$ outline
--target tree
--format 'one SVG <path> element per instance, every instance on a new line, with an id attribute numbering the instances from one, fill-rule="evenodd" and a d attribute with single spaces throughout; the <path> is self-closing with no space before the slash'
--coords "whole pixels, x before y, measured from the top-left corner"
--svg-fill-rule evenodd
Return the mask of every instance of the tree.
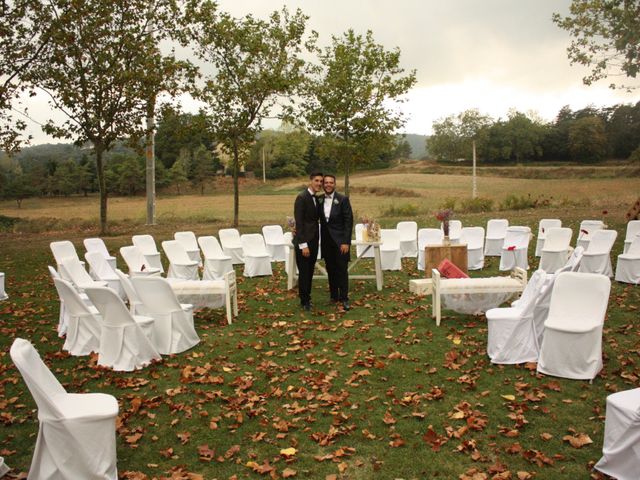
<path id="1" fill-rule="evenodd" d="M 103 156 L 119 137 L 140 137 L 143 133 L 142 120 L 147 113 L 148 101 L 157 91 L 157 83 L 148 81 L 148 70 L 157 58 L 147 54 L 155 48 L 155 37 L 148 32 L 148 24 L 166 22 L 173 14 L 171 0 L 158 0 L 150 10 L 148 0 L 115 0 L 108 2 L 97 0 L 56 0 L 50 10 L 43 10 L 43 24 L 54 23 L 46 53 L 30 79 L 48 94 L 52 105 L 66 114 L 67 120 L 60 125 L 48 122 L 44 130 L 55 136 L 72 139 L 78 144 L 88 141 L 92 143 L 95 153 L 98 185 L 100 193 L 100 226 L 102 234 L 107 231 L 107 203 L 108 193 L 105 176 Z"/>
<path id="2" fill-rule="evenodd" d="M 571 63 L 584 65 L 591 69 L 590 73 L 582 79 L 588 85 L 606 77 L 623 75 L 629 78 L 636 79 L 640 70 L 640 53 L 638 49 L 640 42 L 640 0 L 572 0 L 569 16 L 564 17 L 557 13 L 553 14 L 553 22 L 570 33 L 573 39 L 567 51 Z M 624 88 L 637 88 L 637 86 L 618 85 Z M 616 83 L 610 83 L 611 88 L 616 88 Z"/>
<path id="3" fill-rule="evenodd" d="M 26 198 L 33 196 L 36 192 L 24 174 L 19 169 L 16 171 L 7 173 L 2 193 L 5 198 L 16 200 L 17 207 L 21 209 L 22 201 Z"/>
<path id="4" fill-rule="evenodd" d="M 569 150 L 574 160 L 592 162 L 601 160 L 605 158 L 607 153 L 607 140 L 604 123 L 600 117 L 594 116 L 589 117 L 583 117 L 575 120 L 569 128 L 569 133 L 568 137 L 569 143 Z"/>
<path id="5" fill-rule="evenodd" d="M 541 158 L 543 153 L 542 145 L 547 132 L 547 127 L 536 118 L 514 110 L 509 113 L 508 121 L 499 121 L 495 123 L 488 129 L 486 143 L 482 155 L 491 160 L 505 160 L 518 162 L 535 160 Z"/>
<path id="6" fill-rule="evenodd" d="M 175 185 L 178 196 L 181 192 L 180 187 L 189 180 L 187 174 L 190 161 L 190 155 L 187 149 L 182 149 L 178 158 L 171 167 L 168 172 L 169 184 Z"/>
<path id="7" fill-rule="evenodd" d="M 394 158 L 399 159 L 409 159 L 412 154 L 412 149 L 410 144 L 407 139 L 403 135 L 397 139 L 397 145 L 394 152 Z"/>
<path id="8" fill-rule="evenodd" d="M 382 142 L 389 142 L 389 147 L 394 146 L 393 133 L 405 123 L 402 113 L 391 104 L 400 102 L 402 97 L 416 82 L 415 70 L 402 77 L 404 71 L 400 66 L 400 49 L 387 51 L 380 45 L 375 43 L 372 32 L 368 31 L 366 36 L 358 35 L 350 29 L 340 37 L 332 36 L 332 44 L 319 53 L 320 63 L 309 83 L 308 98 L 303 104 L 303 115 L 310 130 L 332 138 L 336 157 L 344 169 L 346 194 L 349 190 L 349 176 L 352 165 L 372 158 L 368 155 L 373 144 L 380 146 Z"/>
<path id="9" fill-rule="evenodd" d="M 200 194 L 204 196 L 204 188 L 208 180 L 215 176 L 217 169 L 220 165 L 216 158 L 212 154 L 205 146 L 201 145 L 194 150 L 191 168 L 192 173 L 191 178 L 192 184 L 200 190 Z"/>
<path id="10" fill-rule="evenodd" d="M 492 123 L 491 117 L 482 115 L 476 108 L 459 113 L 457 116 L 449 116 L 442 120 L 433 123 L 433 133 L 427 140 L 427 149 L 437 160 L 455 160 L 461 158 L 470 159 L 472 154 L 472 142 L 476 140 L 478 149 L 482 151 L 488 135 L 488 130 Z"/>
<path id="11" fill-rule="evenodd" d="M 307 18 L 299 9 L 291 16 L 285 7 L 281 12 L 273 12 L 267 21 L 258 19 L 250 15 L 238 20 L 225 13 L 217 14 L 214 3 L 208 1 L 203 3 L 197 11 L 189 14 L 195 24 L 191 31 L 197 57 L 215 67 L 216 73 L 206 77 L 204 87 L 198 91 L 198 96 L 206 105 L 205 110 L 216 138 L 231 156 L 234 191 L 234 207 L 233 226 L 239 226 L 239 189 L 240 153 L 252 143 L 260 130 L 262 120 L 269 115 L 279 98 L 294 94 L 303 77 L 305 62 L 299 57 L 303 46 L 311 47 L 304 40 Z"/>

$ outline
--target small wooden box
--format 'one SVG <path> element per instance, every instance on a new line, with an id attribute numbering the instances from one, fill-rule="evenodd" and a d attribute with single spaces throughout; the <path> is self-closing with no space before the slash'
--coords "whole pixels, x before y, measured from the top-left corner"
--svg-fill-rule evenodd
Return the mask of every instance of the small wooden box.
<path id="1" fill-rule="evenodd" d="M 447 258 L 465 273 L 468 273 L 467 244 L 452 244 L 450 245 L 427 245 L 425 248 L 425 269 L 426 277 L 431 279 L 431 270 L 437 267 L 443 259 Z"/>

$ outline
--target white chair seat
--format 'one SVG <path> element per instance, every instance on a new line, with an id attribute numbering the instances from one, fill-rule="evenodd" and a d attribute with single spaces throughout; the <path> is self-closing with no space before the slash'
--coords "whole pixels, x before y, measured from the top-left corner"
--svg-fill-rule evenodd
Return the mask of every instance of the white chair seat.
<path id="1" fill-rule="evenodd" d="M 245 265 L 243 274 L 245 277 L 266 276 L 272 275 L 271 261 L 271 257 L 266 250 L 264 240 L 261 234 L 242 234 L 241 241 L 243 251 L 244 265 Z"/>

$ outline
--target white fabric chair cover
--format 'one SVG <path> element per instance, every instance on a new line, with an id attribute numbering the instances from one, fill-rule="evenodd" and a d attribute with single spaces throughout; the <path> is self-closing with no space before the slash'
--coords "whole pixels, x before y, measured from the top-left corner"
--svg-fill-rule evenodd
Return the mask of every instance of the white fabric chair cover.
<path id="1" fill-rule="evenodd" d="M 126 246 L 120 248 L 120 253 L 127 265 L 130 276 L 137 276 L 160 275 L 161 270 L 151 266 L 147 258 L 137 246 Z"/>
<path id="2" fill-rule="evenodd" d="M 576 247 L 572 252 L 567 261 L 565 265 L 571 267 L 566 271 L 571 271 L 575 272 L 578 271 L 584 252 L 584 248 L 580 247 Z"/>
<path id="3" fill-rule="evenodd" d="M 102 253 L 94 251 L 85 253 L 85 258 L 94 274 L 94 278 L 99 281 L 106 282 L 108 287 L 116 291 L 121 298 L 126 298 L 124 290 L 120 283 L 120 280 L 112 266 L 107 261 L 102 254 Z"/>
<path id="4" fill-rule="evenodd" d="M 583 220 L 580 225 L 580 229 L 578 233 L 577 239 L 576 246 L 582 246 L 586 251 L 593 234 L 595 231 L 605 229 L 604 221 L 599 220 Z"/>
<path id="5" fill-rule="evenodd" d="M 224 306 L 225 302 L 224 292 L 224 280 L 187 280 L 171 278 L 167 279 L 175 295 L 181 304 L 190 304 L 196 310 L 203 308 L 218 308 Z"/>
<path id="6" fill-rule="evenodd" d="M 460 243 L 460 237 L 462 229 L 462 222 L 459 220 L 449 220 L 449 239 L 452 244 L 456 244 Z M 441 222 L 440 228 L 444 232 L 443 228 L 443 224 Z"/>
<path id="7" fill-rule="evenodd" d="M 380 253 L 382 270 L 401 270 L 402 266 L 401 262 L 402 254 L 400 246 L 400 238 L 397 229 L 381 229 L 380 232 L 381 238 Z"/>
<path id="8" fill-rule="evenodd" d="M 174 233 L 174 239 L 180 243 L 187 253 L 190 259 L 194 261 L 198 262 L 198 266 L 202 267 L 203 266 L 201 253 L 197 241 L 195 234 L 191 231 L 183 231 Z"/>
<path id="9" fill-rule="evenodd" d="M 60 274 L 63 279 L 66 279 L 71 282 L 78 291 L 81 292 L 88 287 L 101 286 L 107 286 L 107 282 L 93 280 L 79 261 L 73 258 L 66 258 L 60 265 Z"/>
<path id="10" fill-rule="evenodd" d="M 630 390 L 622 391 L 609 395 L 606 400 L 606 412 L 603 447 L 603 455 L 594 468 L 599 471 L 620 480 L 637 480 L 640 469 L 640 417 L 640 387 Z"/>
<path id="11" fill-rule="evenodd" d="M 537 238 L 536 242 L 535 255 L 536 257 L 540 257 L 545 243 L 546 235 L 549 229 L 554 228 L 562 228 L 562 221 L 559 219 L 541 219 L 539 222 Z"/>
<path id="12" fill-rule="evenodd" d="M 105 366 L 117 371 L 132 371 L 146 366 L 153 360 L 158 360 L 162 358 L 153 344 L 153 319 L 149 317 L 132 316 L 124 303 L 113 290 L 106 287 L 95 287 L 86 289 L 87 294 L 100 313 L 103 319 L 98 356 L 98 365 Z"/>
<path id="13" fill-rule="evenodd" d="M 264 239 L 261 234 L 243 234 L 241 237 L 241 243 L 243 252 L 244 264 L 244 270 L 243 274 L 245 277 L 266 276 L 272 275 L 271 258 L 265 247 Z"/>
<path id="14" fill-rule="evenodd" d="M 120 270 L 116 268 L 116 273 L 120 280 L 121 285 L 126 295 L 129 306 L 129 310 L 132 315 L 148 315 L 145 311 L 144 306 L 135 289 L 132 283 L 130 278 Z"/>
<path id="15" fill-rule="evenodd" d="M 218 232 L 218 236 L 224 253 L 231 257 L 233 265 L 244 263 L 242 246 L 239 231 L 234 228 L 229 228 L 227 229 L 220 229 Z"/>
<path id="16" fill-rule="evenodd" d="M 358 258 L 374 258 L 374 249 L 370 248 L 366 250 L 367 246 L 363 245 L 356 245 L 356 254 Z M 355 240 L 360 242 L 364 241 L 364 236 L 363 232 L 365 228 L 364 224 L 360 223 L 356 223 L 354 228 L 355 230 Z"/>
<path id="17" fill-rule="evenodd" d="M 284 233 L 284 239 L 286 243 L 285 246 L 285 272 L 289 273 L 289 259 L 291 251 L 293 247 L 292 243 L 293 233 L 289 231 L 288 231 Z M 298 273 L 297 266 L 295 267 L 296 271 L 296 275 Z"/>
<path id="18" fill-rule="evenodd" d="M 170 263 L 167 273 L 167 278 L 173 278 L 187 280 L 199 280 L 198 267 L 198 262 L 191 260 L 187 252 L 177 240 L 162 241 L 162 247 Z"/>
<path id="19" fill-rule="evenodd" d="M 189 304 L 180 304 L 170 285 L 166 279 L 159 277 L 136 277 L 131 280 L 134 287 L 144 305 L 145 312 L 154 319 L 154 341 L 160 354 L 177 354 L 187 350 L 198 344 L 200 340 L 194 328 L 193 306 Z"/>
<path id="20" fill-rule="evenodd" d="M 629 248 L 631 244 L 637 235 L 640 235 L 640 220 L 632 220 L 627 223 L 623 253 L 628 253 Z"/>
<path id="21" fill-rule="evenodd" d="M 78 356 L 83 356 L 88 355 L 92 352 L 98 352 L 101 334 L 101 326 L 102 320 L 96 308 L 87 306 L 78 293 L 69 282 L 60 278 L 55 278 L 54 284 L 61 300 L 64 303 L 67 315 L 66 335 L 63 350 L 68 351 L 71 355 Z"/>
<path id="22" fill-rule="evenodd" d="M 538 267 L 548 273 L 553 273 L 557 270 L 565 265 L 568 257 L 571 240 L 573 231 L 569 228 L 555 227 L 547 227 L 545 230 L 544 244 L 540 252 L 541 259 Z"/>
<path id="23" fill-rule="evenodd" d="M 487 353 L 493 364 L 514 364 L 537 361 L 539 350 L 533 320 L 534 308 L 539 298 L 541 289 L 545 280 L 546 273 L 539 269 L 532 276 L 518 302 L 514 302 L 516 306 L 504 308 L 492 308 L 486 312 L 488 333 L 487 348 Z"/>
<path id="24" fill-rule="evenodd" d="M 467 256 L 468 270 L 481 270 L 484 266 L 484 249 L 485 231 L 483 227 L 464 227 L 461 232 L 460 243 L 467 245 Z"/>
<path id="25" fill-rule="evenodd" d="M 96 252 L 100 253 L 114 270 L 117 268 L 116 257 L 110 255 L 103 240 L 100 238 L 88 238 L 83 240 L 83 243 L 87 252 Z M 92 272 L 90 268 L 90 273 Z"/>
<path id="26" fill-rule="evenodd" d="M 60 296 L 59 317 L 59 322 L 57 327 L 58 337 L 64 337 L 66 333 L 68 323 L 69 323 L 68 317 L 69 315 L 66 309 L 63 299 Z M 54 280 L 61 277 L 55 268 L 49 265 L 48 268 L 52 280 Z M 84 296 L 83 301 L 88 298 L 85 294 L 81 294 Z"/>
<path id="27" fill-rule="evenodd" d="M 231 257 L 224 254 L 223 250 L 215 236 L 203 236 L 198 238 L 198 243 L 204 255 L 204 263 L 203 280 L 218 280 L 223 278 L 226 273 L 233 270 L 233 266 Z"/>
<path id="28" fill-rule="evenodd" d="M 147 269 L 157 269 L 159 272 L 164 273 L 164 268 L 162 264 L 160 252 L 158 250 L 153 236 L 144 234 L 146 235 L 136 235 L 132 236 L 132 242 L 134 246 L 138 247 L 140 251 L 145 258 L 146 262 L 145 262 Z"/>
<path id="29" fill-rule="evenodd" d="M 417 235 L 418 227 L 416 221 L 402 221 L 397 223 L 396 229 L 397 229 L 400 239 L 400 246 L 403 258 L 407 257 L 416 258 L 417 256 Z"/>
<path id="30" fill-rule="evenodd" d="M 10 471 L 10 467 L 6 464 L 3 457 L 1 455 L 0 458 L 0 478 Z"/>
<path id="31" fill-rule="evenodd" d="M 100 393 L 68 394 L 44 363 L 30 342 L 16 337 L 10 350 L 11 358 L 20 372 L 38 407 L 39 429 L 28 478 L 33 479 L 94 479 L 117 480 L 116 435 L 116 419 L 118 412 L 118 402 L 113 396 Z"/>
<path id="32" fill-rule="evenodd" d="M 0 273 L 0 300 L 4 300 L 8 298 L 8 295 L 6 294 L 5 287 L 5 274 L 1 272 Z"/>
<path id="33" fill-rule="evenodd" d="M 417 269 L 425 271 L 425 247 L 428 245 L 441 245 L 443 241 L 444 235 L 442 230 L 434 228 L 422 228 L 418 230 L 417 238 L 418 240 L 418 254 Z"/>
<path id="34" fill-rule="evenodd" d="M 53 254 L 59 274 L 66 280 L 72 280 L 66 276 L 66 272 L 63 272 L 61 268 L 62 261 L 68 259 L 74 259 L 78 261 L 81 265 L 85 265 L 79 258 L 76 250 L 74 245 L 69 241 L 58 241 L 50 243 L 50 248 Z"/>
<path id="35" fill-rule="evenodd" d="M 485 242 L 485 256 L 501 256 L 504 240 L 509 223 L 507 219 L 490 219 L 487 223 L 486 237 Z"/>
<path id="36" fill-rule="evenodd" d="M 563 272 L 556 277 L 552 292 L 548 317 L 544 324 L 544 333 L 537 368 L 537 372 L 565 378 L 592 380 L 602 368 L 602 331 L 609 297 L 611 282 L 605 275 L 575 272 Z"/>
<path id="37" fill-rule="evenodd" d="M 287 243 L 282 227 L 279 225 L 266 225 L 262 227 L 262 232 L 267 251 L 271 257 L 271 261 L 279 262 L 286 261 L 286 251 L 285 247 Z"/>
<path id="38" fill-rule="evenodd" d="M 620 282 L 640 285 L 640 234 L 638 234 L 628 249 L 627 252 L 618 256 L 615 276 L 615 280 Z"/>
<path id="39" fill-rule="evenodd" d="M 517 267 L 528 270 L 528 247 L 531 236 L 531 231 L 529 227 L 523 226 L 510 226 L 507 229 L 501 255 L 499 270 L 501 271 L 510 270 Z"/>
<path id="40" fill-rule="evenodd" d="M 597 230 L 592 235 L 588 246 L 583 255 L 580 266 L 579 271 L 585 273 L 597 273 L 605 275 L 609 277 L 613 277 L 613 271 L 611 262 L 610 253 L 617 236 L 617 231 L 613 230 Z"/>

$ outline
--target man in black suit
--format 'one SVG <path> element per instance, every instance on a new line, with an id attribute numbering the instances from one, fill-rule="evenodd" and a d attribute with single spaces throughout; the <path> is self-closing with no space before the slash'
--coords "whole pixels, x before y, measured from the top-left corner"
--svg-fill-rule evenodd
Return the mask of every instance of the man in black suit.
<path id="1" fill-rule="evenodd" d="M 325 195 L 320 207 L 321 243 L 321 252 L 324 259 L 328 275 L 330 294 L 331 300 L 336 303 L 341 302 L 345 311 L 350 309 L 348 294 L 348 263 L 350 259 L 350 249 L 353 224 L 353 214 L 349 198 L 335 191 L 336 179 L 334 175 L 325 175 L 323 181 L 323 187 Z"/>
<path id="2" fill-rule="evenodd" d="M 306 311 L 311 311 L 311 288 L 313 275 L 319 247 L 319 229 L 318 225 L 319 211 L 318 206 L 320 201 L 314 195 L 322 190 L 323 173 L 315 172 L 310 175 L 309 186 L 297 196 L 294 204 L 295 234 L 293 240 L 296 256 L 296 262 L 299 273 L 298 278 L 298 284 L 299 296 L 302 308 Z"/>

